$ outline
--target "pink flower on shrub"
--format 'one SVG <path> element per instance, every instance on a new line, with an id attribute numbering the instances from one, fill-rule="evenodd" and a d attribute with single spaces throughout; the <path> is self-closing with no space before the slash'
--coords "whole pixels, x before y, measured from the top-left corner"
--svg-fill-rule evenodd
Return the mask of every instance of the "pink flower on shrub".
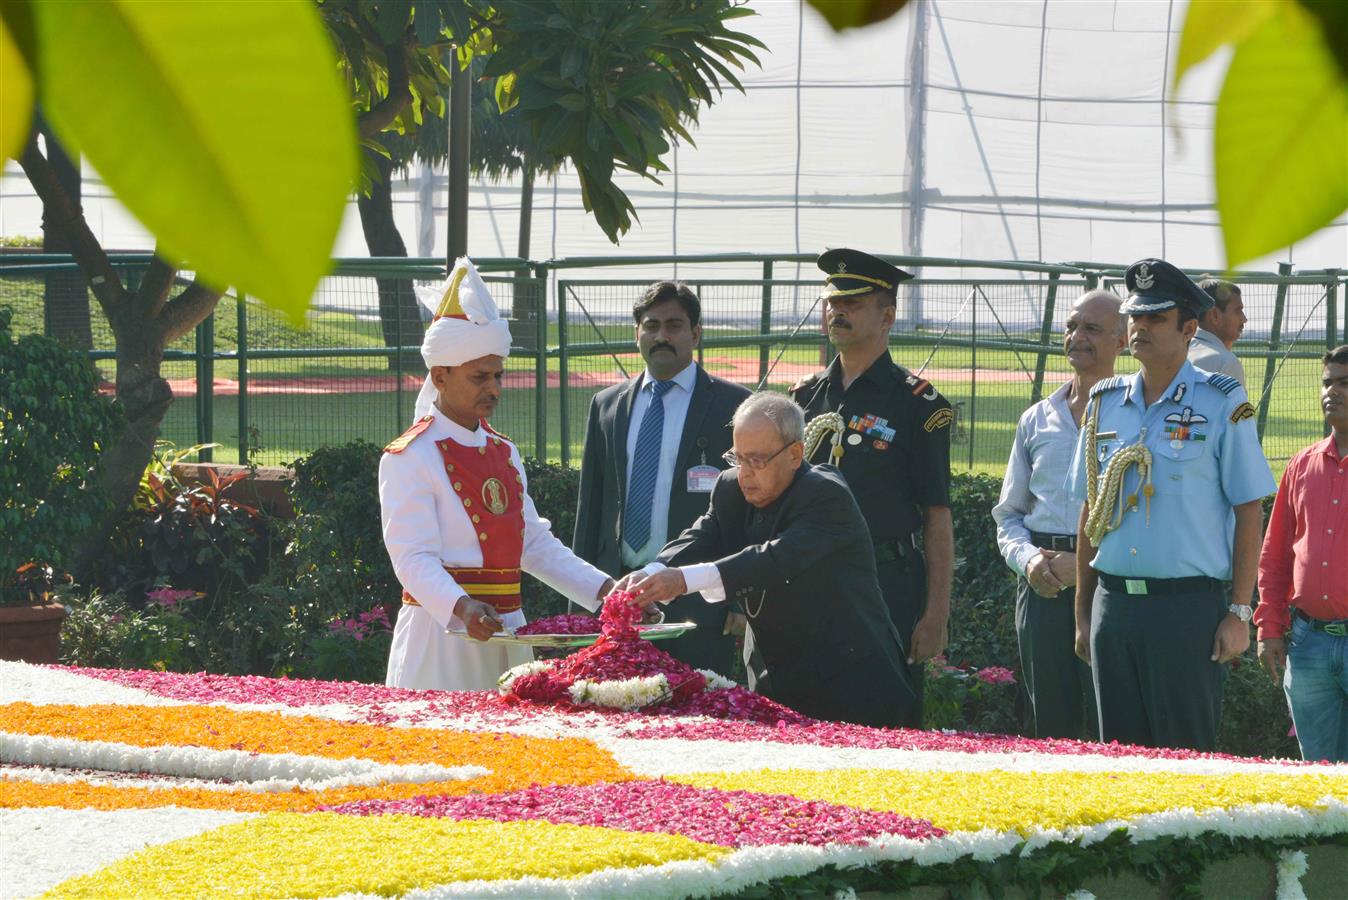
<path id="1" fill-rule="evenodd" d="M 988 685 L 1007 684 L 1015 684 L 1016 680 L 1014 672 L 1008 668 L 996 666 L 992 666 L 979 669 L 974 676 Z"/>
<path id="2" fill-rule="evenodd" d="M 171 609 L 181 602 L 199 596 L 197 592 L 190 590 L 179 590 L 168 587 L 164 587 L 148 593 L 146 596 L 149 601 L 167 609 Z"/>

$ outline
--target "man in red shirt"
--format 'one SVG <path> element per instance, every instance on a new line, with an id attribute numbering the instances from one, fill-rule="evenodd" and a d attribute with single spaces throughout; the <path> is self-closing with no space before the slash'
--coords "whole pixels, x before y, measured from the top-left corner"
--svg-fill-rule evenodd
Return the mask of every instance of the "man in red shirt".
<path id="1" fill-rule="evenodd" d="M 1283 475 L 1262 547 L 1258 580 L 1260 601 L 1253 618 L 1258 628 L 1260 662 L 1275 681 L 1284 685 L 1304 760 L 1348 761 L 1348 344 L 1325 353 L 1321 406 L 1332 434 L 1293 457 Z"/>

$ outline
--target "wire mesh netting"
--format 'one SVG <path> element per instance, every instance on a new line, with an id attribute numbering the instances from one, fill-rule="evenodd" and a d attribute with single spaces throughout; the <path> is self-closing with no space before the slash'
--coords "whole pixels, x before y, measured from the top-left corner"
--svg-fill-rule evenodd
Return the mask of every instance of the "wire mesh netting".
<path id="1" fill-rule="evenodd" d="M 404 273 L 337 274 L 322 281 L 303 329 L 254 301 L 225 294 L 212 318 L 168 347 L 161 370 L 176 398 L 163 422 L 162 437 L 180 447 L 217 442 L 216 462 L 288 463 L 321 447 L 361 439 L 383 444 L 409 426 L 425 370 L 418 350 L 429 311 L 415 300 L 417 286 L 433 292 L 441 285 L 411 261 Z M 1002 271 L 996 278 L 922 278 L 901 285 L 891 349 L 896 361 L 933 382 L 956 408 L 951 463 L 956 468 L 1001 473 L 1019 416 L 1034 400 L 1047 395 L 1070 375 L 1060 344 L 1072 302 L 1092 285 L 1085 277 Z M 507 363 L 506 392 L 493 425 L 513 438 L 527 455 L 576 465 L 581 455 L 588 404 L 596 392 L 642 371 L 631 308 L 649 282 L 631 279 L 517 277 L 509 273 L 486 277 L 501 312 L 510 318 L 515 347 Z M 1261 275 L 1239 281 L 1250 323 L 1235 349 L 1244 364 L 1251 399 L 1257 403 L 1264 448 L 1275 468 L 1325 432 L 1317 402 L 1324 348 L 1347 341 L 1343 275 L 1323 273 L 1284 277 Z M 712 374 L 743 385 L 783 390 L 830 360 L 817 281 L 712 277 L 704 266 L 686 280 L 704 306 L 698 360 Z M 0 267 L 0 307 L 11 308 L 15 334 L 48 334 L 89 352 L 109 394 L 115 393 L 116 365 L 113 331 L 73 265 Z M 1127 355 L 1119 359 L 1118 372 L 1137 370 Z M 1100 277 L 1099 284 L 1119 291 L 1116 277 Z M 134 286 L 139 271 L 129 266 L 123 276 Z"/>

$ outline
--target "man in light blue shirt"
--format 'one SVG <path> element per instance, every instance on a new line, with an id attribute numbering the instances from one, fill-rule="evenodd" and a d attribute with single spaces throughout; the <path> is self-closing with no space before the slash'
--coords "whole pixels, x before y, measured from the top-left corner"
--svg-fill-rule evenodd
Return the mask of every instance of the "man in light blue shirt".
<path id="1" fill-rule="evenodd" d="M 1165 260 L 1147 259 L 1130 266 L 1124 276 L 1131 295 L 1122 309 L 1130 317 L 1129 346 L 1142 367 L 1136 376 L 1107 378 L 1094 387 L 1070 472 L 1073 496 L 1084 501 L 1078 531 L 1076 622 L 1077 654 L 1092 664 L 1103 741 L 1214 750 L 1228 662 L 1248 649 L 1252 597 L 1261 541 L 1261 499 L 1277 487 L 1256 438 L 1255 411 L 1236 379 L 1195 369 L 1185 358 L 1200 316 L 1212 303 L 1211 297 Z"/>
<path id="2" fill-rule="evenodd" d="M 1120 313 L 1120 298 L 1109 290 L 1091 290 L 1074 304 L 1065 327 L 1064 350 L 1073 371 L 1071 379 L 1047 398 L 1028 408 L 1019 421 L 998 505 L 993 508 L 999 550 L 1018 577 L 1015 617 L 1023 681 L 1028 692 L 1035 737 L 1080 738 L 1097 730 L 1090 667 L 1075 656 L 1074 599 L 1076 579 L 1076 532 L 1081 503 L 1072 498 L 1062 476 L 1070 467 L 1091 387 L 1114 374 L 1115 360 L 1125 345 L 1126 320 Z"/>

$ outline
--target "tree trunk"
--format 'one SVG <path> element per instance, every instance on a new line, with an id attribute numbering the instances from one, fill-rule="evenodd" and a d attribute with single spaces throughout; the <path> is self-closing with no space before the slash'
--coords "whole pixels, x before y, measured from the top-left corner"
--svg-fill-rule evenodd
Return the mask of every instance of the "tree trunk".
<path id="1" fill-rule="evenodd" d="M 407 257 L 406 246 L 396 226 L 393 214 L 391 185 L 393 162 L 381 155 L 373 154 L 381 178 L 371 184 L 370 195 L 358 197 L 358 208 L 368 251 L 372 257 Z M 381 326 L 386 347 L 419 347 L 425 334 L 411 279 L 377 278 Z M 396 355 L 389 358 L 389 368 L 415 373 L 424 373 L 424 364 L 418 350 L 403 352 L 400 364 Z"/>
<path id="2" fill-rule="evenodd" d="M 93 349 L 90 313 L 90 301 L 83 275 L 77 270 L 49 272 L 44 278 L 44 311 L 45 333 L 72 348 L 87 351 Z M 70 159 L 44 123 L 39 127 L 46 146 L 48 160 L 57 179 L 76 210 L 82 213 L 80 158 Z M 73 250 L 69 238 L 48 213 L 45 202 L 42 221 L 43 239 L 43 254 L 69 254 Z"/>

